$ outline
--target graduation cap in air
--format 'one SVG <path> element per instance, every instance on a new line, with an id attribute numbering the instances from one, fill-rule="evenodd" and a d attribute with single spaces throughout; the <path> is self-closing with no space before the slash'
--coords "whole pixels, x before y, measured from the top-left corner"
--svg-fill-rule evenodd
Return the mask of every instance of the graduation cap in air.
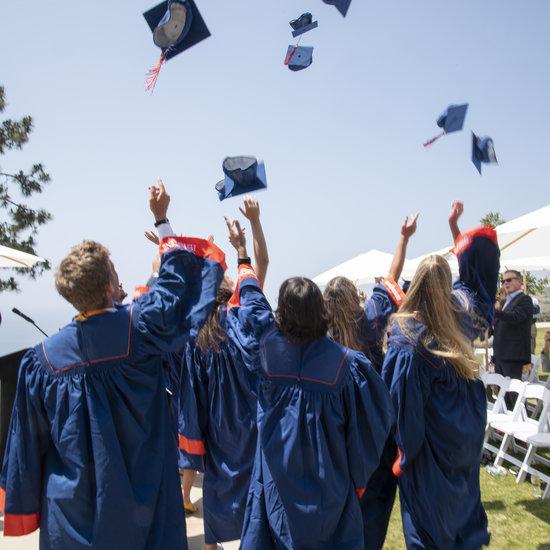
<path id="1" fill-rule="evenodd" d="M 441 133 L 424 143 L 424 147 L 427 147 L 445 135 L 462 130 L 464 123 L 468 107 L 468 104 L 462 104 L 460 105 L 450 105 L 440 116 L 437 120 L 437 125 L 444 130 Z"/>
<path id="2" fill-rule="evenodd" d="M 479 137 L 474 133 L 472 131 L 472 161 L 481 176 L 481 163 L 497 163 L 497 160 L 494 148 L 493 140 L 489 137 Z"/>
<path id="3" fill-rule="evenodd" d="M 313 47 L 297 46 L 289 45 L 287 51 L 287 53 L 284 64 L 287 65 L 290 70 L 295 71 L 300 71 L 310 66 L 313 61 Z"/>
<path id="4" fill-rule="evenodd" d="M 153 43 L 161 49 L 161 54 L 157 65 L 149 70 L 146 82 L 146 88 L 149 92 L 153 90 L 160 71 L 165 61 L 181 53 L 210 36 L 210 33 L 196 5 L 194 0 L 165 0 L 142 15 L 153 33 Z"/>
<path id="5" fill-rule="evenodd" d="M 218 192 L 220 201 L 243 194 L 266 188 L 267 184 L 265 166 L 263 162 L 259 162 L 255 157 L 247 156 L 238 156 L 234 157 L 226 157 L 223 162 L 222 168 L 225 175 L 224 179 L 218 182 L 215 187 Z"/>
<path id="6" fill-rule="evenodd" d="M 323 0 L 324 3 L 330 5 L 334 5 L 343 17 L 346 17 L 348 10 L 352 0 Z"/>
<path id="7" fill-rule="evenodd" d="M 311 13 L 307 12 L 302 14 L 299 18 L 293 20 L 289 23 L 293 30 L 292 34 L 294 38 L 314 29 L 318 27 L 318 21 L 313 21 L 313 17 Z"/>

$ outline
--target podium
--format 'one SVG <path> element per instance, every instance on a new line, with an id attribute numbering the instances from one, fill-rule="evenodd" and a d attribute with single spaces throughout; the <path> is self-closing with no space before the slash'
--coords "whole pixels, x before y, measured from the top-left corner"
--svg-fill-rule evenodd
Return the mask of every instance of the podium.
<path id="1" fill-rule="evenodd" d="M 0 358 L 0 470 L 2 465 L 13 405 L 15 399 L 19 366 L 22 358 L 27 351 L 26 349 L 1 357 Z"/>

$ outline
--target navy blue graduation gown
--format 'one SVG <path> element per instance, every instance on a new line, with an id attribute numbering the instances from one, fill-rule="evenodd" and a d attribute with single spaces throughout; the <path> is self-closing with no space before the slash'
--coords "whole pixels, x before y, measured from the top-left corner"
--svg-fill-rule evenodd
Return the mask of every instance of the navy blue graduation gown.
<path id="1" fill-rule="evenodd" d="M 197 333 L 212 309 L 225 267 L 223 253 L 213 245 L 198 239 L 171 238 L 160 243 L 163 254 L 159 279 L 153 290 L 128 306 L 118 306 L 82 321 L 74 321 L 28 352 L 22 361 L 0 484 L 5 497 L 4 535 L 24 535 L 40 527 L 40 548 L 46 550 L 106 549 L 123 548 L 158 550 L 187 548 L 182 498 L 178 478 L 176 445 L 167 402 L 161 354 L 181 349 L 187 337 Z"/>
<path id="2" fill-rule="evenodd" d="M 425 329 L 420 321 L 411 321 L 406 336 L 396 325 L 391 328 L 382 376 L 388 382 L 396 413 L 396 439 L 398 454 L 394 467 L 399 483 L 403 526 L 407 548 L 430 548 L 462 550 L 473 550 L 489 543 L 486 515 L 481 502 L 479 479 L 479 469 L 486 419 L 486 397 L 483 383 L 479 380 L 469 381 L 458 376 L 452 365 L 430 353 L 421 342 Z M 457 306 L 462 312 L 461 317 L 464 333 L 472 339 L 492 319 L 492 299 L 496 294 L 496 283 L 499 265 L 499 253 L 494 231 L 484 227 L 480 232 L 470 232 L 459 239 L 455 248 L 459 260 L 460 280 L 455 286 L 454 294 Z"/>
<path id="3" fill-rule="evenodd" d="M 369 478 L 377 466 L 393 420 L 393 414 L 388 392 L 383 382 L 363 353 L 349 350 L 326 337 L 306 345 L 292 345 L 276 328 L 270 308 L 251 270 L 241 266 L 238 286 L 241 305 L 234 308 L 228 318 L 228 330 L 241 347 L 246 366 L 258 376 L 258 439 L 241 542 L 242 549 L 363 549 L 363 529 L 359 500 L 362 496 Z"/>
<path id="4" fill-rule="evenodd" d="M 392 471 L 392 467 L 396 452 L 396 448 L 392 430 L 387 440 L 378 466 L 368 482 L 365 493 L 361 501 L 361 510 L 363 518 L 365 550 L 377 550 L 383 547 L 396 494 L 397 480 Z M 384 358 L 383 343 L 385 332 L 390 316 L 396 312 L 404 297 L 404 293 L 394 280 L 388 277 L 375 286 L 371 297 L 365 302 L 364 313 L 361 323 L 360 338 L 366 353 L 377 372 L 381 372 Z"/>
<path id="5" fill-rule="evenodd" d="M 188 460 L 188 467 L 194 465 L 198 456 L 204 455 L 203 499 L 205 542 L 211 544 L 240 538 L 242 528 L 256 445 L 256 419 L 257 399 L 255 391 L 255 378 L 245 366 L 240 351 L 229 334 L 221 343 L 219 352 L 213 349 L 204 353 L 196 346 L 189 344 L 186 350 L 182 376 L 179 429 L 180 455 Z M 222 327 L 227 316 L 225 308 L 220 312 Z"/>
<path id="6" fill-rule="evenodd" d="M 404 293 L 397 283 L 390 277 L 381 280 L 381 282 L 374 287 L 371 297 L 365 301 L 363 315 L 360 321 L 360 338 L 363 350 L 377 372 L 381 373 L 384 358 L 383 347 L 383 342 L 388 321 L 390 316 L 396 312 L 404 297 Z"/>

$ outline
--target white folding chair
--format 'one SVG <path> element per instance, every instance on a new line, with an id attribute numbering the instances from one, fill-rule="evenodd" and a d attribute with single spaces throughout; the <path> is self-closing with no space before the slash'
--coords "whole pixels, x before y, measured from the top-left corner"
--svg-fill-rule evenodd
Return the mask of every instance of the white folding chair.
<path id="1" fill-rule="evenodd" d="M 497 373 L 492 373 L 484 372 L 481 377 L 487 392 L 487 411 L 492 413 L 503 412 L 506 410 L 504 402 L 504 396 L 510 383 L 510 379 Z M 494 388 L 498 388 L 498 392 L 495 397 Z"/>
<path id="2" fill-rule="evenodd" d="M 504 434 L 501 445 L 494 462 L 495 466 L 501 466 L 505 460 L 521 468 L 517 477 L 517 483 L 524 481 L 527 473 L 538 476 L 546 485 L 542 498 L 550 497 L 550 476 L 534 468 L 533 464 L 538 462 L 550 467 L 550 461 L 542 456 L 537 455 L 537 449 L 550 447 L 550 391 L 540 384 L 528 384 L 523 392 L 522 401 L 524 405 L 520 410 L 519 417 L 510 422 L 500 421 L 492 423 L 492 428 Z M 516 451 L 526 452 L 522 461 L 507 452 L 511 444 Z M 529 400 L 537 400 L 542 406 L 531 409 L 525 406 Z M 519 442 L 525 445 L 526 449 L 514 443 Z M 534 412 L 536 416 L 529 416 Z"/>
<path id="3" fill-rule="evenodd" d="M 498 408 L 493 407 L 490 413 L 488 413 L 488 423 L 492 423 L 497 421 L 501 421 L 505 422 L 514 420 L 521 414 L 523 405 L 522 400 L 523 393 L 527 384 L 517 379 L 504 378 L 508 381 L 508 386 L 504 385 L 497 399 L 499 401 Z M 506 395 L 514 392 L 517 396 L 515 404 L 512 410 L 509 409 L 506 402 Z"/>
<path id="4" fill-rule="evenodd" d="M 487 423 L 485 433 L 483 448 L 494 453 L 498 453 L 500 447 L 493 445 L 490 441 L 492 437 L 496 436 L 494 426 L 495 423 L 510 423 L 516 420 L 521 420 L 524 409 L 523 394 L 527 385 L 520 380 L 505 378 L 509 384 L 504 383 L 491 410 L 487 414 Z M 509 393 L 514 393 L 518 395 L 513 409 L 509 410 L 506 404 L 505 396 Z"/>

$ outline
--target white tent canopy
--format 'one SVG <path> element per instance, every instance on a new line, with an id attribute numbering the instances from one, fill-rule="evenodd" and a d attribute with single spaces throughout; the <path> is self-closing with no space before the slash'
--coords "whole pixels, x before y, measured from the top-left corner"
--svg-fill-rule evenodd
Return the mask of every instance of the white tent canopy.
<path id="1" fill-rule="evenodd" d="M 497 231 L 499 243 L 501 250 L 501 262 L 503 264 L 516 258 L 550 257 L 550 205 L 544 207 L 505 223 L 497 227 Z M 548 270 L 550 266 L 546 266 Z"/>
<path id="2" fill-rule="evenodd" d="M 514 219 L 501 225 L 496 228 L 499 245 L 501 249 L 501 272 L 510 269 L 535 272 L 550 271 L 550 205 Z M 320 286 L 326 285 L 331 278 L 339 275 L 347 277 L 359 285 L 373 283 L 375 277 L 387 275 L 392 259 L 391 254 L 375 250 L 371 250 L 339 265 L 318 276 L 313 280 Z M 436 254 L 444 256 L 448 261 L 454 276 L 458 276 L 458 263 L 455 257 L 451 252 L 451 247 L 447 247 L 406 261 L 402 274 L 402 278 L 408 280 L 412 279 L 420 262 L 428 255 Z"/>
<path id="3" fill-rule="evenodd" d="M 14 249 L 0 245 L 0 268 L 25 268 L 32 267 L 37 263 L 46 261 L 43 258 Z"/>
<path id="4" fill-rule="evenodd" d="M 383 276 L 387 275 L 389 269 L 393 258 L 392 254 L 373 249 L 363 254 L 357 256 L 319 275 L 313 279 L 316 284 L 320 286 L 326 286 L 331 279 L 337 276 L 344 276 L 355 282 L 358 285 L 369 284 L 374 282 L 375 277 Z"/>

